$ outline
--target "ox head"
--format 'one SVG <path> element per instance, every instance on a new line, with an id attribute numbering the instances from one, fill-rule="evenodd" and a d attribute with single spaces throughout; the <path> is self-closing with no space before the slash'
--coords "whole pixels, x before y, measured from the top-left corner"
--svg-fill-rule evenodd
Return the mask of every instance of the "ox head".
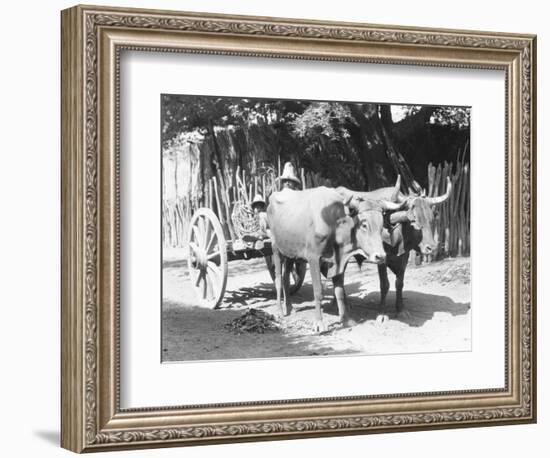
<path id="1" fill-rule="evenodd" d="M 385 262 L 385 252 L 382 242 L 383 218 L 383 211 L 402 209 L 403 204 L 386 201 L 376 201 L 355 196 L 350 195 L 345 199 L 344 203 L 350 210 L 350 214 L 337 220 L 336 235 L 336 242 L 340 245 L 347 245 L 351 244 L 351 249 L 361 249 L 366 257 L 367 262 L 380 264 Z"/>
<path id="2" fill-rule="evenodd" d="M 437 197 L 426 197 L 424 192 L 417 194 L 413 192 L 409 188 L 409 195 L 405 196 L 401 194 L 396 196 L 396 200 L 404 205 L 404 211 L 399 211 L 390 215 L 390 221 L 392 224 L 399 223 L 404 223 L 406 236 L 412 248 L 424 254 L 431 254 L 437 249 L 437 245 L 434 239 L 432 228 L 434 219 L 434 207 L 444 202 L 450 197 L 452 186 L 449 176 L 447 179 L 447 188 L 445 194 Z"/>

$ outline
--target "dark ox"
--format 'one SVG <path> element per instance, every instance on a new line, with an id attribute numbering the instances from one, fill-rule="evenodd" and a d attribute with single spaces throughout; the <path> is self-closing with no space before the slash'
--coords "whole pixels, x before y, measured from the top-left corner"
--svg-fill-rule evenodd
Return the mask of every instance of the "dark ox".
<path id="1" fill-rule="evenodd" d="M 384 311 L 386 298 L 389 288 L 389 282 L 387 272 L 388 267 L 396 276 L 396 310 L 399 314 L 403 308 L 402 294 L 404 283 L 404 277 L 409 258 L 409 252 L 413 250 L 424 255 L 428 255 L 433 253 L 438 249 L 432 231 L 434 216 L 433 208 L 437 205 L 443 203 L 449 198 L 452 188 L 451 181 L 447 177 L 447 187 L 445 195 L 434 197 L 426 197 L 425 193 L 417 194 L 409 190 L 409 194 L 405 195 L 398 191 L 400 187 L 401 180 L 399 176 L 396 185 L 392 187 L 387 187 L 368 192 L 359 192 L 346 190 L 348 194 L 357 198 L 379 200 L 387 199 L 402 206 L 401 210 L 390 213 L 386 216 L 383 234 L 383 244 L 386 256 L 386 263 L 378 265 L 381 295 L 380 308 Z"/>
<path id="2" fill-rule="evenodd" d="M 426 197 L 424 193 L 419 195 L 409 191 L 409 195 L 398 194 L 393 197 L 395 201 L 404 204 L 403 210 L 390 214 L 386 221 L 388 223 L 384 230 L 384 247 L 386 255 L 386 265 L 378 265 L 381 295 L 380 309 L 385 309 L 385 302 L 389 287 L 389 282 L 387 272 L 387 267 L 396 275 L 395 285 L 396 289 L 396 312 L 400 313 L 403 308 L 403 301 L 402 294 L 404 283 L 404 277 L 409 258 L 409 252 L 413 250 L 424 255 L 432 255 L 437 249 L 437 244 L 434 239 L 433 231 L 434 211 L 435 206 L 444 202 L 449 198 L 452 188 L 451 180 L 447 177 L 447 189 L 444 195 L 436 197 Z M 365 195 L 380 198 L 391 195 L 393 188 L 382 188 Z"/>
<path id="3" fill-rule="evenodd" d="M 346 326 L 349 322 L 345 303 L 344 284 L 344 274 L 346 265 L 350 257 L 359 254 L 363 255 L 368 262 L 379 263 L 386 261 L 382 241 L 383 218 L 382 214 L 384 210 L 400 208 L 400 204 L 385 201 L 377 202 L 359 197 L 350 197 L 328 187 L 319 187 L 300 191 L 287 189 L 271 194 L 267 214 L 268 224 L 271 232 L 277 301 L 282 316 L 289 315 L 291 308 L 289 289 L 289 274 L 292 263 L 296 258 L 309 262 L 314 293 L 315 311 L 315 331 L 320 332 L 327 330 L 321 311 L 322 288 L 321 281 L 321 269 L 333 281 L 335 296 L 338 306 L 340 321 Z M 284 301 L 280 301 L 283 293 Z"/>

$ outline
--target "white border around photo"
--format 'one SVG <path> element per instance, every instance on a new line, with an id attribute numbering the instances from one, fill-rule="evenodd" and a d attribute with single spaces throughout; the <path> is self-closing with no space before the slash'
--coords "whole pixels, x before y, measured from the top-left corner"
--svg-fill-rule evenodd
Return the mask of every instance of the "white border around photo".
<path id="1" fill-rule="evenodd" d="M 505 91 L 504 72 L 496 71 L 371 64 L 138 52 L 124 51 L 121 58 L 121 325 L 120 333 L 121 408 L 217 403 L 500 388 L 504 386 L 504 280 L 505 162 L 504 135 Z M 161 301 L 160 166 L 160 93 L 354 101 L 407 104 L 472 105 L 471 128 L 471 182 L 472 352 L 395 355 L 278 359 L 169 364 L 160 364 Z M 491 186 L 486 186 L 484 176 L 491 174 Z"/>

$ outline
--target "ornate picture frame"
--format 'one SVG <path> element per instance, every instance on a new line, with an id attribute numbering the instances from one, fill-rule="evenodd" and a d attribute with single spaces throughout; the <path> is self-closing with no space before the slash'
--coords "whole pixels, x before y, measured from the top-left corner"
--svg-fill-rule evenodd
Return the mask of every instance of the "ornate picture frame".
<path id="1" fill-rule="evenodd" d="M 292 438 L 536 422 L 536 36 L 528 35 L 374 25 L 86 6 L 76 6 L 62 12 L 62 184 L 62 273 L 61 334 L 62 387 L 61 446 L 76 452 Z M 120 53 L 124 50 L 299 59 L 495 70 L 505 71 L 506 148 L 505 294 L 505 389 L 309 399 L 133 409 L 120 409 L 119 293 L 119 120 Z"/>

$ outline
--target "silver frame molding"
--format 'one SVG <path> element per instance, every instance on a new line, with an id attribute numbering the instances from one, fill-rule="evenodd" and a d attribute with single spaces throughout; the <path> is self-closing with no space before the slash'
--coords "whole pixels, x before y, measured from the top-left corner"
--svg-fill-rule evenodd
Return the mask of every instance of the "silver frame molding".
<path id="1" fill-rule="evenodd" d="M 536 116 L 536 36 L 527 35 L 344 23 L 85 6 L 78 6 L 62 11 L 62 186 L 62 305 L 62 404 L 61 445 L 75 452 L 354 434 L 535 422 L 536 418 Z M 505 389 L 496 390 L 347 397 L 197 406 L 174 406 L 151 409 L 121 409 L 119 403 L 118 304 L 118 189 L 119 57 L 123 49 L 157 52 L 199 53 L 304 59 L 504 70 L 506 77 L 506 189 L 503 194 L 506 204 L 506 340 Z"/>

